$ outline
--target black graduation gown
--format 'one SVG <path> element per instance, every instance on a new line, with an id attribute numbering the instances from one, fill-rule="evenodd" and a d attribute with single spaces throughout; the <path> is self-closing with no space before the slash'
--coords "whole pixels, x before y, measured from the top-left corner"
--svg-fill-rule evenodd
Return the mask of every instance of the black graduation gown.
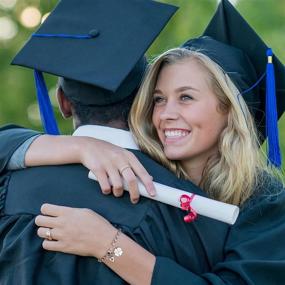
<path id="1" fill-rule="evenodd" d="M 282 284 L 285 279 L 285 249 L 281 242 L 285 232 L 284 218 L 285 210 L 284 195 L 280 185 L 271 180 L 264 187 L 280 194 L 270 196 L 260 188 L 260 194 L 250 200 L 242 210 L 236 224 L 231 226 L 200 216 L 198 220 L 191 224 L 185 224 L 183 221 L 184 211 L 143 198 L 138 205 L 132 205 L 127 195 L 120 199 L 102 195 L 96 183 L 87 179 L 87 169 L 77 165 L 68 166 L 31 168 L 26 170 L 4 173 L 1 177 L 0 192 L 2 204 L 0 226 L 0 284 L 124 284 L 122 280 L 104 265 L 99 263 L 93 258 L 80 257 L 59 253 L 47 252 L 41 249 L 41 241 L 36 235 L 36 228 L 34 218 L 43 202 L 47 202 L 70 206 L 91 208 L 122 228 L 124 232 L 156 256 L 156 262 L 151 284 L 278 284 Z M 202 195 L 201 191 L 191 183 L 178 179 L 171 173 L 158 165 L 140 152 L 134 151 L 156 181 Z M 1 166 L 2 170 L 17 145 L 36 133 L 21 129 L 8 129 L 0 133 L 0 162 L 4 162 Z M 4 152 L 2 147 L 7 147 Z"/>
<path id="2" fill-rule="evenodd" d="M 233 284 L 268 285 L 281 285 L 285 284 L 285 246 L 283 242 L 285 231 L 285 195 L 281 185 L 273 179 L 269 177 L 267 183 L 264 184 L 257 196 L 252 198 L 242 209 L 238 219 L 235 225 L 231 226 L 224 243 L 223 250 L 223 259 L 217 262 L 209 271 L 198 274 L 186 268 L 167 258 L 161 257 L 157 257 L 152 281 L 152 284 L 186 284 L 205 285 L 213 284 L 218 285 Z M 215 246 L 213 241 L 207 246 Z M 212 236 L 212 231 L 207 233 Z"/>

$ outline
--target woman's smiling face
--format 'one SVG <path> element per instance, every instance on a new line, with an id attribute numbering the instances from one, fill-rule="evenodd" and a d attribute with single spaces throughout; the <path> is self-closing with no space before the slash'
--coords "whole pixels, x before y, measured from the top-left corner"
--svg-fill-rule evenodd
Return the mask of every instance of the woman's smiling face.
<path id="1" fill-rule="evenodd" d="M 175 160 L 179 160 L 183 163 L 190 163 L 192 166 L 205 164 L 209 157 L 218 152 L 218 143 L 221 133 L 227 124 L 227 114 L 219 111 L 219 102 L 216 96 L 210 87 L 210 81 L 208 73 L 194 59 L 186 59 L 177 63 L 164 66 L 159 74 L 153 96 L 154 98 L 154 107 L 152 120 L 164 149 L 165 154 L 168 159 Z"/>

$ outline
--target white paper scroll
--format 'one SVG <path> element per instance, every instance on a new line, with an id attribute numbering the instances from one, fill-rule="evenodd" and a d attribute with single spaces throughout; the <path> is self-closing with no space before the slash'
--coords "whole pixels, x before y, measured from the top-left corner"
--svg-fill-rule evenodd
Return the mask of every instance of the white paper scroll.
<path id="1" fill-rule="evenodd" d="M 217 220 L 233 225 L 238 217 L 239 211 L 239 207 L 211 199 L 203 197 L 203 196 L 196 195 L 191 203 L 191 207 L 200 215 L 201 215 Z M 138 186 L 140 194 L 145 197 L 176 207 L 180 208 L 180 198 L 182 194 L 191 195 L 191 193 L 184 191 L 171 187 L 159 183 L 153 182 L 156 190 L 156 195 L 153 197 L 149 195 L 142 183 L 138 181 Z M 96 176 L 90 171 L 88 176 L 89 178 L 97 181 Z M 124 188 L 127 192 L 128 190 L 126 183 L 124 183 Z"/>

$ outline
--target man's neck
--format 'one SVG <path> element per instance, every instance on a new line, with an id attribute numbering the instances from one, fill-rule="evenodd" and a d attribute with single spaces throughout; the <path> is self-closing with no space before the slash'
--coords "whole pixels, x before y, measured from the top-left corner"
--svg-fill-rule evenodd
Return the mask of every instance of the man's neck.
<path id="1" fill-rule="evenodd" d="M 80 127 L 86 125 L 95 125 L 100 126 L 113 128 L 117 129 L 121 129 L 126 131 L 130 131 L 129 130 L 127 123 L 127 122 L 118 121 L 114 121 L 104 124 L 96 122 L 91 122 L 87 124 L 83 124 L 79 122 L 74 121 L 74 130 L 75 130 Z"/>

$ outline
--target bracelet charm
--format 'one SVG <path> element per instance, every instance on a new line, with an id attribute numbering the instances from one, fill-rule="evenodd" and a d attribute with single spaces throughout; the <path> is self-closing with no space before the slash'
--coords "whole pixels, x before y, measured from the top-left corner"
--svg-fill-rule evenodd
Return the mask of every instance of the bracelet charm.
<path id="1" fill-rule="evenodd" d="M 118 229 L 118 230 L 112 242 L 110 247 L 107 252 L 102 258 L 98 258 L 98 262 L 105 262 L 107 260 L 111 261 L 109 262 L 114 262 L 116 257 L 122 256 L 123 252 L 122 248 L 120 247 L 115 247 L 116 244 L 118 240 L 119 236 L 121 233 L 121 229 Z"/>
<path id="2" fill-rule="evenodd" d="M 110 260 L 108 261 L 114 262 L 115 260 L 115 256 L 118 257 L 122 255 L 123 254 L 123 250 L 119 247 L 117 247 L 112 251 L 108 252 L 108 256 L 106 257 Z"/>

